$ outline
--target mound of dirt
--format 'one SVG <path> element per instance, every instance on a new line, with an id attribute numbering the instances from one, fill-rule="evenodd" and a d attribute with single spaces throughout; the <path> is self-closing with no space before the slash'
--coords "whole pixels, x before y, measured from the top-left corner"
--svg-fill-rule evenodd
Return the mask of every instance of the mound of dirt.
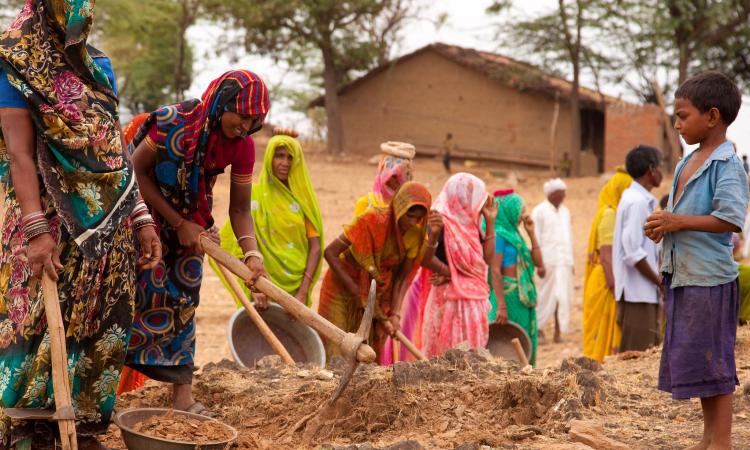
<path id="1" fill-rule="evenodd" d="M 372 365 L 360 366 L 341 398 L 330 407 L 324 406 L 340 380 L 329 371 L 310 367 L 283 366 L 274 358 L 265 359 L 254 369 L 248 369 L 228 361 L 207 365 L 195 379 L 194 391 L 197 398 L 209 408 L 222 414 L 222 420 L 236 427 L 240 431 L 239 448 L 347 448 L 353 444 L 400 448 L 478 448 L 482 446 L 499 447 L 505 443 L 518 442 L 545 434 L 566 433 L 566 424 L 572 419 L 580 418 L 586 409 L 598 407 L 606 398 L 606 381 L 599 376 L 599 367 L 588 360 L 566 360 L 561 369 L 522 372 L 516 364 L 494 360 L 488 353 L 453 349 L 442 356 L 425 362 L 399 363 L 392 367 Z M 139 391 L 121 396 L 120 407 L 159 406 L 167 405 L 170 399 L 168 386 L 151 384 Z M 342 366 L 334 364 L 334 373 L 340 374 Z"/>

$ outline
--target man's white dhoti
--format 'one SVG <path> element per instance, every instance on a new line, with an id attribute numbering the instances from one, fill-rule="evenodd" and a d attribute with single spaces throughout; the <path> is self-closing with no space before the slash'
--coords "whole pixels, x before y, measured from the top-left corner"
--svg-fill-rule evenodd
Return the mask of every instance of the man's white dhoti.
<path id="1" fill-rule="evenodd" d="M 556 308 L 558 312 L 558 319 L 561 333 L 567 333 L 570 321 L 570 308 L 574 293 L 573 278 L 573 271 L 571 266 L 564 266 L 558 265 L 546 268 L 546 274 L 544 278 L 535 277 L 537 289 L 537 316 L 538 328 L 542 329 L 548 322 L 554 318 Z"/>

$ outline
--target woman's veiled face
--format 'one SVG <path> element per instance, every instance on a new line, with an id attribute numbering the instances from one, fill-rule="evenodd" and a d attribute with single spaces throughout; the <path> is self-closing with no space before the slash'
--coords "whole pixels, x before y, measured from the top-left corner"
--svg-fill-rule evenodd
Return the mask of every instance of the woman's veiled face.
<path id="1" fill-rule="evenodd" d="M 274 176 L 285 183 L 288 179 L 293 160 L 293 157 L 285 147 L 281 146 L 276 149 L 272 161 L 272 168 Z"/>
<path id="2" fill-rule="evenodd" d="M 422 206 L 417 205 L 409 209 L 398 221 L 399 228 L 402 234 L 403 235 L 412 228 L 416 226 L 423 220 L 427 213 L 427 210 Z"/>
<path id="3" fill-rule="evenodd" d="M 394 192 L 398 191 L 401 186 L 401 183 L 396 175 L 393 175 L 392 177 L 387 180 L 386 185 L 388 187 Z"/>
<path id="4" fill-rule="evenodd" d="M 257 128 L 258 122 L 262 120 L 261 115 L 250 115 L 238 114 L 230 111 L 226 111 L 222 113 L 220 120 L 221 129 L 224 136 L 230 139 L 243 138 L 248 136 L 251 132 Z"/>

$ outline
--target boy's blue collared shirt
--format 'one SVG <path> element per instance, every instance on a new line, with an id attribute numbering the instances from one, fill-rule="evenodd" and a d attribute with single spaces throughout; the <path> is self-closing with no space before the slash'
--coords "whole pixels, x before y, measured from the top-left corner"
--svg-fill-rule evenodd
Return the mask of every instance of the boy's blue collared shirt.
<path id="1" fill-rule="evenodd" d="M 717 148 L 687 182 L 681 196 L 675 205 L 674 198 L 676 189 L 681 172 L 693 154 L 682 159 L 677 166 L 667 209 L 676 214 L 700 216 L 711 215 L 736 226 L 741 229 L 743 227 L 748 203 L 748 178 L 731 142 L 726 141 Z M 662 258 L 661 271 L 672 274 L 672 287 L 693 286 L 716 286 L 733 281 L 738 277 L 738 265 L 733 259 L 732 232 L 712 233 L 696 231 L 680 231 L 665 234 L 662 243 Z"/>

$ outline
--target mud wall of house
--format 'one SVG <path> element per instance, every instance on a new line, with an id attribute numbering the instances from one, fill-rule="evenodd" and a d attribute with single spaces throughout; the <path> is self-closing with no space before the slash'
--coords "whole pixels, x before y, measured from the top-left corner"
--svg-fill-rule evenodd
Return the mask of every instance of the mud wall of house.
<path id="1" fill-rule="evenodd" d="M 604 171 L 613 171 L 616 166 L 624 164 L 627 153 L 633 148 L 640 144 L 652 146 L 664 152 L 669 151 L 662 124 L 661 112 L 657 106 L 652 104 L 642 105 L 618 104 L 609 104 L 606 110 L 605 117 L 605 154 Z"/>
<path id="2" fill-rule="evenodd" d="M 398 140 L 414 143 L 420 154 L 438 154 L 447 132 L 453 133 L 458 156 L 501 158 L 547 164 L 549 160 L 550 129 L 555 101 L 543 95 L 522 92 L 507 87 L 474 70 L 462 66 L 434 52 L 428 51 L 404 61 L 363 81 L 342 95 L 341 102 L 345 147 L 347 152 L 371 155 L 377 153 L 381 142 L 388 140 Z M 561 101 L 556 140 L 557 156 L 570 151 L 571 137 L 569 107 Z"/>

